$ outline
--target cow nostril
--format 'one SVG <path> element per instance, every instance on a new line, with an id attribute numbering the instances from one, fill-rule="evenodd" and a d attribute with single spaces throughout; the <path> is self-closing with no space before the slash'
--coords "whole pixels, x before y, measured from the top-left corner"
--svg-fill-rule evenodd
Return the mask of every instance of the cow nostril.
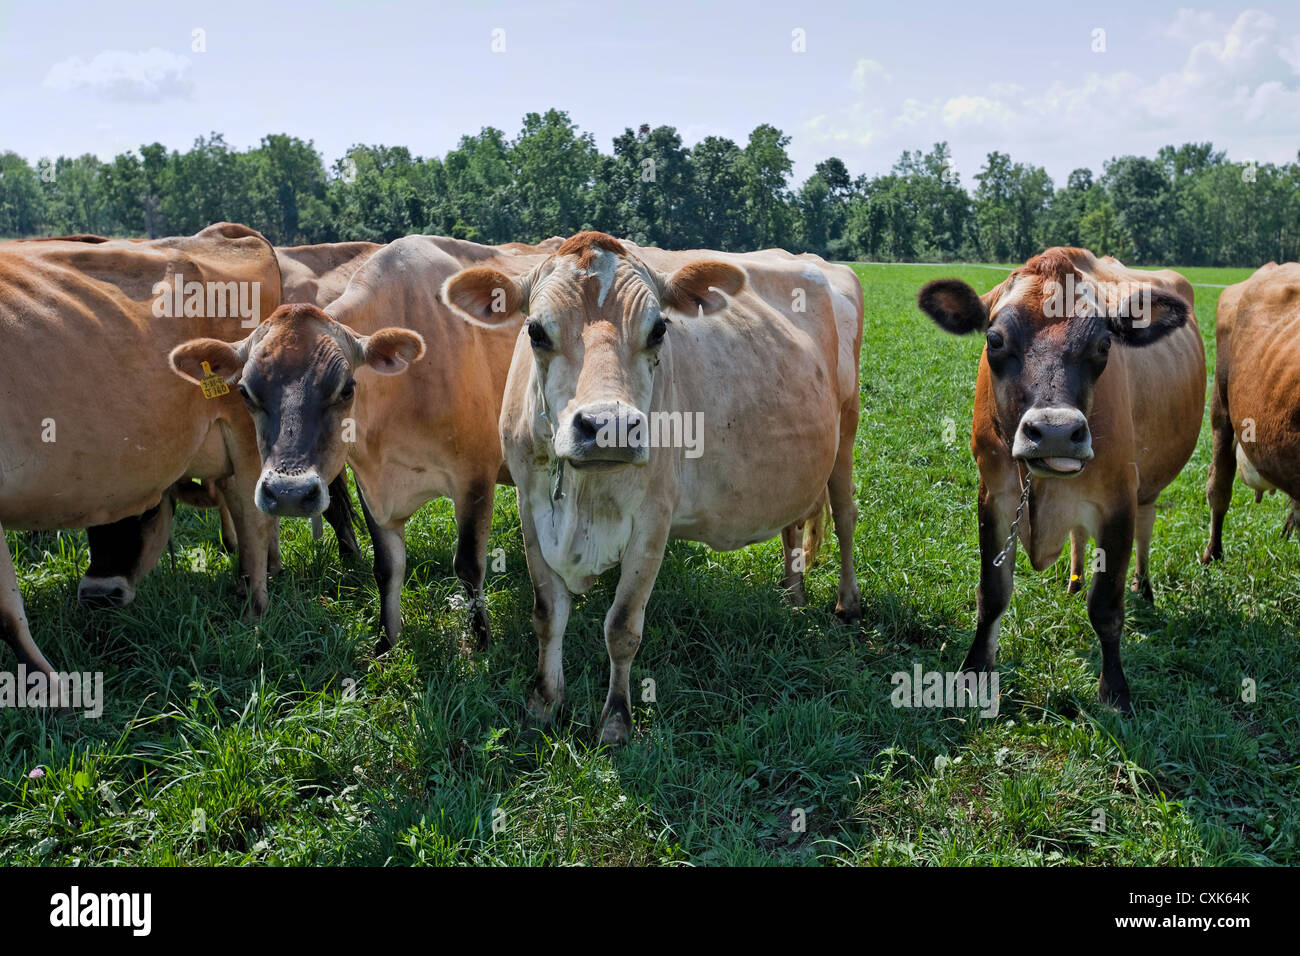
<path id="1" fill-rule="evenodd" d="M 301 500 L 304 507 L 312 507 L 317 503 L 320 497 L 320 489 L 319 485 L 313 485 L 303 496 Z"/>
<path id="2" fill-rule="evenodd" d="M 1026 423 L 1023 430 L 1026 438 L 1031 441 L 1036 442 L 1040 441 L 1042 437 L 1042 431 L 1035 425 Z"/>
<path id="3" fill-rule="evenodd" d="M 1071 441 L 1077 444 L 1081 444 L 1087 439 L 1087 431 L 1085 427 L 1081 426 L 1073 431 L 1071 435 Z"/>
<path id="4" fill-rule="evenodd" d="M 582 413 L 578 413 L 574 414 L 573 427 L 578 438 L 585 442 L 591 442 L 595 440 L 597 436 L 597 428 L 594 420 L 590 417 Z"/>

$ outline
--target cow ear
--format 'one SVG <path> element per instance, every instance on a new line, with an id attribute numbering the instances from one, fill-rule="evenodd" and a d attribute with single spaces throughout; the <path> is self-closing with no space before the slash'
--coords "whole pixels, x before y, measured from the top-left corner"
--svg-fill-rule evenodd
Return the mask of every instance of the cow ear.
<path id="1" fill-rule="evenodd" d="M 747 277 L 742 268 L 720 261 L 706 260 L 685 265 L 670 276 L 658 276 L 661 304 L 679 312 L 695 315 L 701 308 L 706 315 L 715 313 L 727 305 L 726 296 L 734 296 L 743 289 Z"/>
<path id="2" fill-rule="evenodd" d="M 169 365 L 176 374 L 199 385 L 205 374 L 204 364 L 228 384 L 233 384 L 241 378 L 246 358 L 246 340 L 234 343 L 210 338 L 199 338 L 184 343 L 174 348 L 169 355 Z"/>
<path id="3" fill-rule="evenodd" d="M 470 323 L 488 327 L 495 327 L 520 319 L 527 306 L 527 291 L 523 280 L 511 278 L 491 267 L 476 267 L 461 271 L 447 279 L 441 290 L 442 300 Z"/>
<path id="4" fill-rule="evenodd" d="M 967 283 L 956 279 L 942 279 L 929 282 L 918 292 L 918 305 L 939 327 L 952 334 L 963 335 L 985 330 L 988 324 L 988 312 L 982 300 Z"/>
<path id="5" fill-rule="evenodd" d="M 396 375 L 406 371 L 411 363 L 425 354 L 425 342 L 421 335 L 408 329 L 389 326 L 365 337 L 358 337 L 357 341 L 363 361 L 373 370 L 384 375 Z"/>
<path id="6" fill-rule="evenodd" d="M 1123 344 L 1133 347 L 1140 347 L 1154 343 L 1186 323 L 1188 316 L 1188 305 L 1181 297 L 1163 290 L 1143 289 L 1130 297 L 1122 303 L 1116 315 L 1107 317 L 1107 324 L 1111 331 Z"/>

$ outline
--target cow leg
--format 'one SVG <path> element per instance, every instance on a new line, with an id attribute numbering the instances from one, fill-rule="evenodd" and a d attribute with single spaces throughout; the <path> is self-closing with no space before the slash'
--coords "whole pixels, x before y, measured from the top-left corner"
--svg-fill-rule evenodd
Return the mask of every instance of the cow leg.
<path id="1" fill-rule="evenodd" d="M 16 573 L 2 527 L 0 527 L 0 638 L 13 649 L 20 663 L 53 677 L 54 670 L 33 639 L 26 618 Z M 56 683 L 52 681 L 50 686 L 55 687 Z"/>
<path id="2" fill-rule="evenodd" d="M 353 525 L 354 513 L 348 485 L 346 467 L 328 486 L 329 503 L 323 516 L 335 531 L 340 557 L 347 558 L 358 556 L 360 552 Z"/>
<path id="3" fill-rule="evenodd" d="M 803 550 L 803 530 L 799 522 L 782 528 L 781 536 L 784 558 L 784 578 L 782 584 L 782 591 L 792 607 L 803 607 L 806 603 L 806 594 L 804 584 L 804 572 L 811 557 Z"/>
<path id="4" fill-rule="evenodd" d="M 489 540 L 493 505 L 494 482 L 489 478 L 484 481 L 471 484 L 468 492 L 454 500 L 458 531 L 457 549 L 453 561 L 454 569 L 468 596 L 472 630 L 477 650 L 485 650 L 491 643 L 491 635 L 483 587 L 486 571 L 486 553 Z"/>
<path id="5" fill-rule="evenodd" d="M 1093 574 L 1088 600 L 1089 619 L 1100 641 L 1102 656 L 1099 696 L 1104 703 L 1114 706 L 1124 713 L 1132 713 L 1128 683 L 1122 669 L 1120 646 L 1125 614 L 1125 584 L 1134 537 L 1135 515 L 1126 508 L 1108 518 L 1097 543 L 1107 557 L 1104 567 Z"/>
<path id="6" fill-rule="evenodd" d="M 525 544 L 526 560 L 535 595 L 532 622 L 538 641 L 538 671 L 527 704 L 529 713 L 540 722 L 548 724 L 554 719 L 564 700 L 563 639 L 571 606 L 571 597 L 566 583 L 547 563 L 537 542 L 537 535 L 530 511 L 526 504 L 526 492 L 522 487 L 519 491 L 521 525 Z"/>
<path id="7" fill-rule="evenodd" d="M 828 495 L 840 556 L 839 580 L 835 613 L 840 620 L 847 622 L 856 621 L 862 617 L 862 600 L 856 574 L 853 550 L 853 541 L 858 515 L 853 478 L 853 447 L 859 417 L 855 399 L 852 409 L 841 410 L 840 441 L 835 462 L 828 483 Z"/>
<path id="8" fill-rule="evenodd" d="M 1134 593 L 1139 594 L 1148 602 L 1154 603 L 1154 596 L 1149 574 L 1149 554 L 1155 519 L 1155 502 L 1137 507 L 1135 526 L 1136 552 L 1135 574 L 1130 589 Z"/>
<path id="9" fill-rule="evenodd" d="M 261 618 L 269 602 L 267 586 L 268 563 L 273 535 L 276 531 L 274 519 L 264 514 L 255 507 L 253 495 L 255 479 L 245 482 L 240 481 L 237 474 L 217 480 L 217 488 L 229 509 L 237 543 L 239 596 L 249 600 L 249 607 L 244 616 L 247 623 L 254 623 Z"/>
<path id="10" fill-rule="evenodd" d="M 84 606 L 92 608 L 124 607 L 133 600 L 137 583 L 154 568 L 170 536 L 175 504 L 173 493 L 169 490 L 163 494 L 159 505 L 140 515 L 120 520 L 111 524 L 86 528 L 91 561 L 78 586 L 78 600 Z"/>
<path id="11" fill-rule="evenodd" d="M 270 523 L 267 565 L 268 575 L 273 576 L 280 574 L 283 568 L 283 563 L 280 545 L 280 521 L 276 519 Z"/>
<path id="12" fill-rule="evenodd" d="M 374 573 L 380 597 L 380 635 L 376 649 L 377 653 L 383 653 L 395 646 L 402 628 L 400 597 L 406 571 L 405 518 L 385 526 L 380 524 L 374 516 L 362 491 L 360 498 L 363 513 L 374 547 Z"/>
<path id="13" fill-rule="evenodd" d="M 1206 490 L 1206 495 L 1211 515 L 1209 540 L 1201 558 L 1202 564 L 1222 560 L 1222 531 L 1225 517 L 1231 501 L 1233 484 L 1236 472 L 1235 437 L 1226 402 L 1217 386 L 1213 390 L 1211 405 L 1211 424 L 1212 444 L 1211 461 Z"/>
<path id="14" fill-rule="evenodd" d="M 1073 529 L 1070 535 L 1070 577 L 1067 587 L 1067 593 L 1072 594 L 1081 590 L 1083 585 L 1083 571 L 1086 551 L 1087 537 L 1086 533 L 1080 529 Z"/>
<path id="15" fill-rule="evenodd" d="M 994 559 L 1004 546 L 1010 531 L 1010 521 L 998 508 L 982 482 L 979 491 L 980 504 L 978 516 L 981 563 L 980 579 L 977 594 L 977 623 L 976 634 L 962 667 L 963 671 L 990 671 L 995 663 L 998 645 L 1001 619 L 1009 604 L 1014 584 L 1014 568 L 1017 542 L 1013 542 L 1001 566 L 994 566 Z"/>
<path id="16" fill-rule="evenodd" d="M 238 536 L 232 514 L 224 496 L 216 491 L 216 483 L 212 481 L 211 486 L 213 490 L 211 495 L 215 500 L 219 512 L 221 529 L 221 542 L 223 549 L 229 554 L 238 555 Z"/>
<path id="17" fill-rule="evenodd" d="M 614 600 L 605 618 L 605 633 L 611 668 L 607 698 L 600 718 L 601 742 L 605 744 L 623 743 L 628 740 L 632 726 L 629 682 L 631 665 L 641 642 L 646 607 L 662 562 L 670 528 L 670 516 L 666 514 L 639 540 L 633 540 L 624 554 Z"/>

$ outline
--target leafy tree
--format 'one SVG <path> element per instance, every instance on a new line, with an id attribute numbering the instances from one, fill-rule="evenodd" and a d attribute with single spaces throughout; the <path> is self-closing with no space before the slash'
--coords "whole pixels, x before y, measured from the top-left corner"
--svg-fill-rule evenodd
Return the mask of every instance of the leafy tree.
<path id="1" fill-rule="evenodd" d="M 7 151 L 0 155 L 0 234 L 8 236 L 32 236 L 42 229 L 46 216 L 46 201 L 37 174 L 24 158 L 15 153 Z"/>
<path id="2" fill-rule="evenodd" d="M 543 114 L 526 113 L 521 132 L 510 144 L 509 157 L 513 175 L 513 218 L 520 233 L 511 239 L 534 243 L 554 235 L 568 235 L 589 225 L 591 189 L 596 170 L 598 153 L 591 133 L 579 133 L 566 112 L 552 109 Z"/>

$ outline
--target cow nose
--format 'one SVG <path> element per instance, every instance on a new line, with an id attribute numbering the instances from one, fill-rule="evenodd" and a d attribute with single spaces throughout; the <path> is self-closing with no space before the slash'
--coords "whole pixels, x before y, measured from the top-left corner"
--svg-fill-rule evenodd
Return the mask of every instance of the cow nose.
<path id="1" fill-rule="evenodd" d="M 78 602 L 84 606 L 93 609 L 126 607 L 135 597 L 134 589 L 124 576 L 101 577 L 82 577 L 78 590 Z"/>
<path id="2" fill-rule="evenodd" d="M 624 463 L 639 463 L 645 461 L 648 455 L 649 437 L 646 426 L 646 416 L 633 405 L 618 400 L 587 404 L 575 411 L 564 434 L 557 436 L 556 453 L 578 465 L 585 462 Z"/>
<path id="3" fill-rule="evenodd" d="M 261 477 L 256 488 L 255 499 L 258 508 L 266 514 L 281 517 L 308 517 L 321 514 L 328 505 L 328 492 L 324 482 L 314 473 L 287 475 L 278 472 L 266 471 Z"/>
<path id="4" fill-rule="evenodd" d="M 1085 416 L 1078 408 L 1067 406 L 1033 407 L 1022 417 L 1013 444 L 1012 454 L 1015 458 L 1033 463 L 1043 463 L 1047 470 L 1058 472 L 1074 472 L 1082 469 L 1083 463 L 1093 457 L 1090 430 Z"/>

